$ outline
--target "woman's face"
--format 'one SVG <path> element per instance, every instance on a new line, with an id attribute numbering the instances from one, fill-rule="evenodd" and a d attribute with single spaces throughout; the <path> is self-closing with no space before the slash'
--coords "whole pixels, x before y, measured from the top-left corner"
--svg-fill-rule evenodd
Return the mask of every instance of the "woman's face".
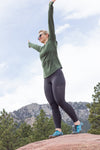
<path id="1" fill-rule="evenodd" d="M 43 34 L 45 33 L 41 32 L 40 31 L 38 39 L 40 42 L 45 44 L 45 43 L 48 39 L 48 34 Z"/>

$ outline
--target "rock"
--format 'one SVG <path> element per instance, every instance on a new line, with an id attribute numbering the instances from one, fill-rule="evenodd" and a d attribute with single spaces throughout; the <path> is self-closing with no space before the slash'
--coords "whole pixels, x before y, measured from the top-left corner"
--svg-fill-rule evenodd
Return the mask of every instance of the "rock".
<path id="1" fill-rule="evenodd" d="M 34 116 L 30 118 L 26 118 L 24 121 L 32 127 L 34 122 L 35 122 L 35 117 Z"/>
<path id="2" fill-rule="evenodd" d="M 73 134 L 67 135 L 65 135 L 51 139 L 49 139 L 45 140 L 32 143 L 22 147 L 16 150 L 100 150 L 100 135 L 98 135 L 83 133 L 85 134 L 77 134 L 71 135 Z"/>

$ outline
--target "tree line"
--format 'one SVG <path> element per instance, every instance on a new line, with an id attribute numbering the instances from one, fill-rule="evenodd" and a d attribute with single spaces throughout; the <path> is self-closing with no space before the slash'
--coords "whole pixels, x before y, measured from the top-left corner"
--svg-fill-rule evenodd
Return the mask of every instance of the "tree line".
<path id="1" fill-rule="evenodd" d="M 19 124 L 14 122 L 13 118 L 4 110 L 0 113 L 0 150 L 14 150 L 29 143 L 41 140 L 47 139 L 49 135 L 53 133 L 54 131 L 54 126 L 53 119 L 51 118 L 46 117 L 46 116 L 45 112 L 41 109 L 40 113 L 36 118 L 35 123 L 34 121 L 33 126 L 31 126 L 24 122 L 19 125 Z M 71 132 L 71 127 L 66 124 L 63 121 L 62 123 L 62 129 L 65 134 L 70 134 Z"/>
<path id="2" fill-rule="evenodd" d="M 23 122 L 19 124 L 15 122 L 11 116 L 4 110 L 1 112 L 0 113 L 0 150 L 14 150 L 29 143 L 46 139 L 48 138 L 48 136 L 54 132 L 54 128 L 53 118 L 48 118 L 43 110 L 41 108 L 40 114 L 37 116 L 35 121 L 32 126 L 28 125 L 27 123 Z M 100 134 L 100 83 L 98 83 L 94 88 L 94 94 L 92 95 L 93 99 L 93 101 L 92 103 L 87 105 L 90 111 L 90 114 L 88 119 L 91 125 L 90 130 L 87 132 L 94 134 Z M 64 134 L 69 134 L 72 132 L 72 128 L 62 121 L 62 130 Z"/>

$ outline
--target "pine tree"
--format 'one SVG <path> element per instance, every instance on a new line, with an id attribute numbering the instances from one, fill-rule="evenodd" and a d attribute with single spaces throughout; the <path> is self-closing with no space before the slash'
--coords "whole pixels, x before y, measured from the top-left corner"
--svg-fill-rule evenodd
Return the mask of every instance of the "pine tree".
<path id="1" fill-rule="evenodd" d="M 98 83 L 94 88 L 94 94 L 92 95 L 93 101 L 92 103 L 87 105 L 90 110 L 90 114 L 88 119 L 91 125 L 89 132 L 90 133 L 96 134 L 100 134 L 100 83 Z"/>
<path id="2" fill-rule="evenodd" d="M 33 136 L 36 141 L 46 139 L 48 137 L 49 125 L 49 119 L 50 118 L 46 117 L 45 111 L 44 113 L 43 109 L 41 109 L 40 113 L 41 114 L 37 116 L 36 119 L 35 123 L 33 123 L 33 127 L 34 135 Z"/>
<path id="3" fill-rule="evenodd" d="M 33 137 L 32 139 L 33 131 L 32 127 L 24 122 L 25 123 L 21 123 L 19 127 L 16 131 L 16 137 L 15 135 L 16 139 L 15 146 L 17 148 L 25 145 L 31 142 L 34 142 Z"/>
<path id="4" fill-rule="evenodd" d="M 15 138 L 14 136 L 16 131 L 16 125 L 13 120 L 13 117 L 12 119 L 8 113 L 7 115 L 7 113 L 4 109 L 1 113 L 0 118 L 0 144 L 3 148 L 2 149 L 10 150 L 14 150 L 14 146 Z"/>
<path id="5" fill-rule="evenodd" d="M 0 141 L 0 150 L 8 150 L 3 146 L 3 142 L 1 141 Z"/>
<path id="6" fill-rule="evenodd" d="M 0 115 L 0 150 L 14 150 L 19 147 L 22 146 L 23 146 L 29 143 L 34 141 L 32 135 L 33 137 L 33 128 L 29 125 L 28 125 L 24 122 L 25 123 L 21 123 L 21 124 L 18 128 L 18 123 L 15 123 L 12 117 L 4 110 L 3 110 Z"/>
<path id="7" fill-rule="evenodd" d="M 72 132 L 72 127 L 68 125 L 63 121 L 62 121 L 61 126 L 62 128 L 62 132 L 65 134 L 71 134 Z"/>

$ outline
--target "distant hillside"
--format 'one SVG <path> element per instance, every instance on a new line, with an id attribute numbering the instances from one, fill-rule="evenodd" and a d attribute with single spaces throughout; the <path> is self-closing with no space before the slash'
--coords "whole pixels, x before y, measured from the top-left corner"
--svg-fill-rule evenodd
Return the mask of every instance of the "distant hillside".
<path id="1" fill-rule="evenodd" d="M 45 112 L 47 116 L 47 117 L 51 117 L 52 115 L 51 109 L 49 105 L 50 104 L 44 104 L 40 105 L 35 103 L 32 103 L 32 104 L 25 106 L 16 111 L 12 112 L 11 115 L 14 119 L 16 121 L 20 123 L 20 122 L 24 121 L 29 124 L 32 125 L 35 120 L 35 118 L 38 114 L 39 115 L 41 109 L 43 109 Z M 79 120 L 83 122 L 84 124 L 83 132 L 87 132 L 87 130 L 88 130 L 90 126 L 88 122 L 89 110 L 86 106 L 87 103 L 85 102 L 69 102 L 70 105 L 74 108 L 76 113 L 78 116 Z M 60 108 L 61 113 L 62 117 L 62 118 L 64 121 L 65 122 L 70 125 L 74 124 L 73 123 L 72 121 L 66 113 Z"/>

